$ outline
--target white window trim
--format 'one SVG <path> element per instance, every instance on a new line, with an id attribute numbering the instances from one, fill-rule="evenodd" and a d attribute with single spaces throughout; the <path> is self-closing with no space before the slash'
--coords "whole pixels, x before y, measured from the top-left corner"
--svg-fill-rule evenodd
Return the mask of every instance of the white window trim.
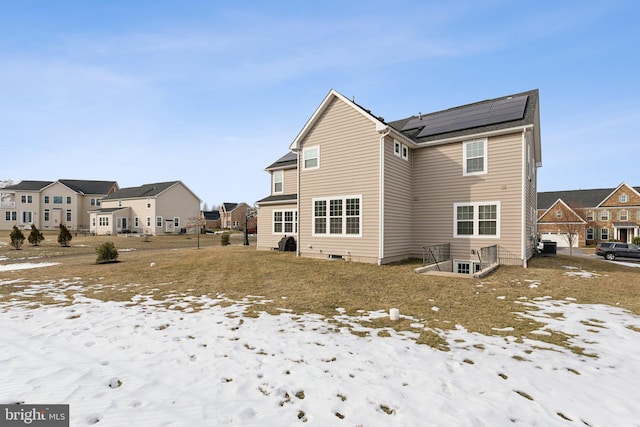
<path id="1" fill-rule="evenodd" d="M 298 223 L 297 219 L 298 217 L 297 213 L 297 209 L 274 209 L 271 214 L 272 230 L 272 234 L 277 235 L 283 235 L 298 234 Z M 289 232 L 285 231 L 285 223 L 288 221 L 285 221 L 285 212 L 293 212 L 293 231 Z M 276 223 L 274 217 L 277 212 L 282 213 L 282 231 L 276 231 L 275 228 Z"/>
<path id="2" fill-rule="evenodd" d="M 156 216 L 155 221 L 155 226 L 161 228 L 163 224 L 163 217 L 159 216 Z"/>
<path id="3" fill-rule="evenodd" d="M 273 172 L 273 185 L 272 192 L 275 194 L 279 194 L 284 192 L 284 171 L 282 170 L 277 170 Z M 279 183 L 281 187 L 279 191 L 276 188 L 276 184 L 277 184 Z M 278 181 L 277 177 L 279 175 L 280 179 Z"/>
<path id="4" fill-rule="evenodd" d="M 334 237 L 345 238 L 361 238 L 363 230 L 363 198 L 361 194 L 359 195 L 336 196 L 328 197 L 313 198 L 311 207 L 312 211 L 312 236 L 317 237 L 326 237 L 330 238 Z M 359 199 L 359 234 L 347 234 L 346 229 L 347 225 L 346 204 L 347 199 Z M 342 233 L 330 233 L 330 200 L 342 200 L 343 204 L 342 213 Z M 316 201 L 326 201 L 326 212 L 327 214 L 326 233 L 316 233 L 315 224 L 315 205 Z"/>
<path id="5" fill-rule="evenodd" d="M 606 239 L 606 240 L 610 239 L 611 235 L 610 237 L 609 229 L 605 228 L 601 229 L 600 230 L 600 240 L 602 240 Z M 608 237 L 603 237 L 604 232 L 606 232 L 607 236 Z"/>
<path id="6" fill-rule="evenodd" d="M 479 138 L 472 140 L 464 141 L 462 145 L 463 153 L 463 176 L 470 176 L 488 174 L 488 138 Z M 467 171 L 467 145 L 478 142 L 483 141 L 483 169 L 482 171 L 470 172 Z"/>
<path id="7" fill-rule="evenodd" d="M 465 274 L 472 275 L 480 271 L 480 264 L 476 261 L 470 260 L 454 259 L 453 262 L 453 272 L 459 274 Z M 461 264 L 468 264 L 469 266 L 469 272 L 467 273 L 459 273 L 458 271 L 460 263 Z"/>
<path id="8" fill-rule="evenodd" d="M 501 234 L 501 201 L 489 201 L 487 202 L 478 202 L 454 203 L 453 210 L 453 238 L 482 239 L 499 239 Z M 496 235 L 479 235 L 479 223 L 478 206 L 495 205 L 496 207 Z M 473 234 L 467 235 L 458 235 L 458 227 L 457 208 L 461 206 L 474 206 L 473 229 Z"/>
<path id="9" fill-rule="evenodd" d="M 409 148 L 407 145 L 403 144 L 401 146 L 401 158 L 404 160 L 408 160 L 409 156 L 408 154 L 409 152 Z"/>
<path id="10" fill-rule="evenodd" d="M 601 221 L 609 221 L 610 219 L 610 215 L 609 211 L 605 210 L 606 211 L 601 211 L 599 216 Z"/>
<path id="11" fill-rule="evenodd" d="M 311 146 L 303 149 L 302 154 L 302 169 L 305 170 L 312 170 L 319 169 L 320 167 L 320 146 L 316 145 L 317 146 Z M 309 150 L 310 151 L 315 149 L 317 152 L 317 165 L 312 167 L 306 167 L 306 154 Z"/>
<path id="12" fill-rule="evenodd" d="M 34 215 L 33 211 L 25 210 L 20 212 L 20 224 L 33 224 L 33 219 Z"/>
<path id="13" fill-rule="evenodd" d="M 393 149 L 394 155 L 398 157 L 401 157 L 402 148 L 401 147 L 401 143 L 395 140 L 394 139 L 394 144 Z"/>

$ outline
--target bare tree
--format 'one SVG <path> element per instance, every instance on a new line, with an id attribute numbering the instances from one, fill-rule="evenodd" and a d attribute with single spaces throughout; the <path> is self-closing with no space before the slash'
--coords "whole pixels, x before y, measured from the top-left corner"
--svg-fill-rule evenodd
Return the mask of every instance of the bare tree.
<path id="1" fill-rule="evenodd" d="M 206 224 L 204 217 L 200 215 L 195 215 L 187 219 L 188 221 L 186 227 L 189 230 L 194 230 L 197 235 L 197 248 L 200 249 L 200 235 L 202 231 Z"/>
<path id="2" fill-rule="evenodd" d="M 572 206 L 564 205 L 564 208 L 560 209 L 561 213 L 559 218 L 557 217 L 559 229 L 569 246 L 569 254 L 573 256 L 573 247 L 578 245 L 578 241 L 580 237 L 580 232 L 584 229 L 586 222 L 584 219 L 585 209 L 575 204 Z"/>

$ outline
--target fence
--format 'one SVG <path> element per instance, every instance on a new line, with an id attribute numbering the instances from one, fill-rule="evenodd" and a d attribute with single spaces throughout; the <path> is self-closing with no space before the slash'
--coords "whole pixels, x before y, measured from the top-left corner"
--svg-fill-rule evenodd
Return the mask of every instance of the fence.
<path id="1" fill-rule="evenodd" d="M 446 243 L 442 244 L 427 246 L 423 246 L 423 259 L 422 261 L 423 265 L 437 264 L 438 263 L 451 260 L 450 253 L 450 243 Z"/>

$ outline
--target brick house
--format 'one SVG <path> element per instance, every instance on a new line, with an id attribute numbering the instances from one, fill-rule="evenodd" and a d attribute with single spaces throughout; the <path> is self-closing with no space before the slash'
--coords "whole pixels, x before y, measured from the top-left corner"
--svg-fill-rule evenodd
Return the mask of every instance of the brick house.
<path id="1" fill-rule="evenodd" d="M 616 188 L 611 188 L 549 192 L 538 192 L 538 231 L 540 239 L 555 241 L 560 246 L 568 246 L 567 233 L 574 229 L 577 234 L 577 240 L 573 246 L 583 247 L 603 241 L 614 240 L 631 243 L 635 237 L 640 237 L 640 187 L 633 187 L 624 182 Z"/>

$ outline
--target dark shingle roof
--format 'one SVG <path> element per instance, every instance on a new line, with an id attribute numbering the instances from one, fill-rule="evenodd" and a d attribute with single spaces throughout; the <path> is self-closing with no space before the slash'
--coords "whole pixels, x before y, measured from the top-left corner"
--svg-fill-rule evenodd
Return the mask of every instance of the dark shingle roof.
<path id="1" fill-rule="evenodd" d="M 297 194 L 288 194 L 284 195 L 279 195 L 269 196 L 260 200 L 256 202 L 256 204 L 265 203 L 269 203 L 287 201 L 293 201 L 297 200 Z"/>
<path id="2" fill-rule="evenodd" d="M 220 215 L 219 211 L 203 211 L 203 213 L 205 220 L 218 220 L 220 219 Z"/>
<path id="3" fill-rule="evenodd" d="M 538 209 L 548 209 L 559 199 L 563 200 L 568 205 L 575 208 L 588 207 L 596 207 L 608 197 L 617 188 L 605 188 L 601 189 L 572 190 L 564 191 L 537 192 L 537 205 Z M 640 187 L 634 187 L 635 190 L 640 192 Z"/>
<path id="4" fill-rule="evenodd" d="M 123 199 L 154 197 L 171 187 L 180 181 L 170 181 L 172 182 L 167 182 L 147 184 L 137 187 L 131 187 L 119 189 L 110 195 L 104 198 L 103 200 Z"/>
<path id="5" fill-rule="evenodd" d="M 72 190 L 78 193 L 87 194 L 108 194 L 111 190 L 117 183 L 114 181 L 100 181 L 78 180 L 67 180 L 66 179 L 57 181 L 68 187 Z"/>
<path id="6" fill-rule="evenodd" d="M 17 184 L 5 187 L 5 189 L 11 190 L 34 191 L 39 191 L 43 188 L 53 183 L 54 182 L 48 181 L 34 181 L 26 180 L 20 182 Z"/>
<path id="7" fill-rule="evenodd" d="M 403 134 L 417 143 L 422 143 L 463 136 L 527 125 L 535 123 L 537 106 L 539 98 L 539 94 L 538 89 L 534 90 L 478 102 L 457 107 L 446 110 L 421 115 L 426 125 L 434 115 L 443 113 L 444 111 L 453 113 L 466 110 L 498 101 L 521 96 L 527 96 L 523 117 L 519 119 L 462 129 L 420 137 L 418 136 L 424 127 L 424 126 L 402 132 L 403 127 L 411 120 L 419 117 L 415 116 L 387 123 L 391 126 Z"/>
<path id="8" fill-rule="evenodd" d="M 297 153 L 291 151 L 286 154 L 276 161 L 267 167 L 266 170 L 282 169 L 289 167 L 297 167 L 297 157 L 298 159 Z"/>
<path id="9" fill-rule="evenodd" d="M 228 203 L 223 203 L 224 210 L 227 212 L 229 212 L 235 209 L 238 205 L 238 203 L 230 203 L 226 202 Z"/>
<path id="10" fill-rule="evenodd" d="M 129 207 L 116 207 L 112 208 L 103 208 L 95 209 L 88 212 L 99 213 L 104 213 L 106 214 L 111 213 L 122 210 L 129 209 L 131 208 Z"/>

